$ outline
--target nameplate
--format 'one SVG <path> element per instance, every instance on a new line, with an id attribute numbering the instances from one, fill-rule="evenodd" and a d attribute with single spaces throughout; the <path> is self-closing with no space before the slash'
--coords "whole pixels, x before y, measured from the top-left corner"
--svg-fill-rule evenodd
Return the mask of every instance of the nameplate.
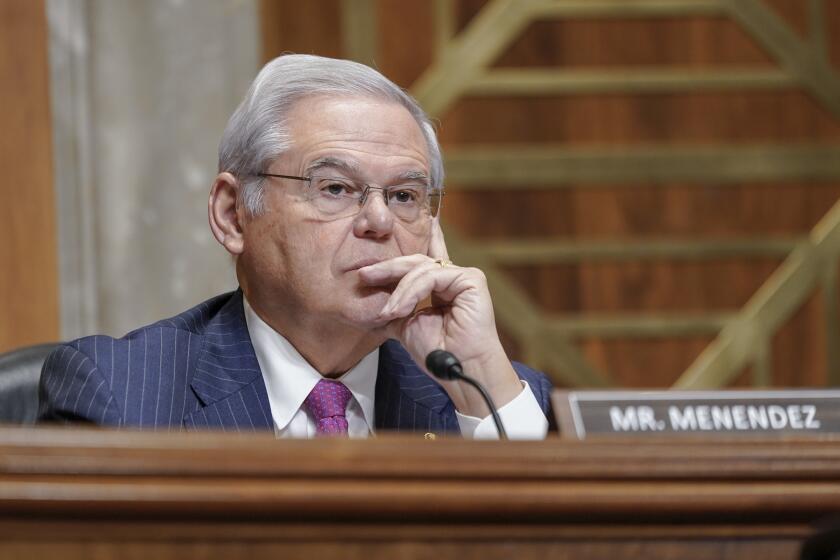
<path id="1" fill-rule="evenodd" d="M 699 436 L 706 435 L 761 436 L 796 435 L 824 433 L 840 434 L 840 390 L 763 390 L 759 391 L 737 390 L 708 391 L 557 391 L 552 394 L 552 401 L 563 438 L 580 440 L 595 436 Z"/>

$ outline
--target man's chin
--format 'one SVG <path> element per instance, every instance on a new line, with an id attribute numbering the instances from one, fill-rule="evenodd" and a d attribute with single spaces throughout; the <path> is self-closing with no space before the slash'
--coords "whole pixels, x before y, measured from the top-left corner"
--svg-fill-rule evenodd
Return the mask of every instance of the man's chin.
<path id="1" fill-rule="evenodd" d="M 361 328 L 376 330 L 384 328 L 388 322 L 379 318 L 379 314 L 387 302 L 390 296 L 390 292 L 383 289 L 369 288 L 365 288 L 352 296 L 350 296 L 353 300 L 347 309 L 349 315 L 347 318 L 354 324 Z"/>

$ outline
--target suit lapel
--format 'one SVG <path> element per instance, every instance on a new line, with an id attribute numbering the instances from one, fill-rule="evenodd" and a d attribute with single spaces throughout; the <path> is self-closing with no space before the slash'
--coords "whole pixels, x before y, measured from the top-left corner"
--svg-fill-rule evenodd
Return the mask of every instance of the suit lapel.
<path id="1" fill-rule="evenodd" d="M 199 353 L 190 386 L 202 405 L 184 416 L 184 425 L 189 429 L 255 430 L 272 428 L 270 407 L 262 375 L 250 338 L 245 321 L 241 291 L 236 291 L 230 300 L 208 323 L 203 334 L 204 343 Z"/>
<path id="2" fill-rule="evenodd" d="M 376 388 L 375 406 L 376 428 L 380 430 L 442 432 L 458 432 L 459 430 L 452 403 L 442 387 L 420 369 L 397 341 L 389 340 L 380 347 L 379 365 Z"/>
<path id="3" fill-rule="evenodd" d="M 203 335 L 204 343 L 198 355 L 190 386 L 199 401 L 199 407 L 184 416 L 184 425 L 188 429 L 250 430 L 273 429 L 273 424 L 268 397 L 262 375 L 245 322 L 241 291 L 237 291 L 215 316 L 208 322 Z M 381 346 L 375 394 L 375 422 L 377 430 L 444 432 L 460 432 L 452 403 L 442 387 L 420 369 L 397 341 L 390 340 Z"/>

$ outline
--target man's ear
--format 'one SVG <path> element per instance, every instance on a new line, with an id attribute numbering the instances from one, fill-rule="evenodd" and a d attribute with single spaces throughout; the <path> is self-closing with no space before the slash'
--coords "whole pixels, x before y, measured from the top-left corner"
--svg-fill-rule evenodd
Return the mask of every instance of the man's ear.
<path id="1" fill-rule="evenodd" d="M 239 182 L 231 173 L 223 172 L 216 177 L 211 189 L 208 202 L 208 214 L 210 227 L 216 240 L 224 246 L 231 255 L 237 256 L 244 251 L 244 240 L 241 221 L 242 215 L 238 212 L 237 203 L 238 196 L 241 186 Z"/>

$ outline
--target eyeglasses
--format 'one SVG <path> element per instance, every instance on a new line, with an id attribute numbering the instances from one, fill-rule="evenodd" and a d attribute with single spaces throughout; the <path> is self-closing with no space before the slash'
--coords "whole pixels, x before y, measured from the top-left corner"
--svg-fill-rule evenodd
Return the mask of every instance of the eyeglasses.
<path id="1" fill-rule="evenodd" d="M 431 188 L 427 184 L 415 181 L 388 187 L 380 187 L 346 178 L 314 174 L 308 177 L 294 176 L 259 172 L 258 177 L 271 177 L 303 181 L 308 183 L 304 196 L 305 200 L 312 204 L 323 215 L 338 219 L 356 214 L 365 203 L 371 191 L 376 190 L 380 191 L 386 204 L 394 215 L 405 222 L 412 223 L 423 219 L 436 217 L 440 209 L 443 190 Z"/>

